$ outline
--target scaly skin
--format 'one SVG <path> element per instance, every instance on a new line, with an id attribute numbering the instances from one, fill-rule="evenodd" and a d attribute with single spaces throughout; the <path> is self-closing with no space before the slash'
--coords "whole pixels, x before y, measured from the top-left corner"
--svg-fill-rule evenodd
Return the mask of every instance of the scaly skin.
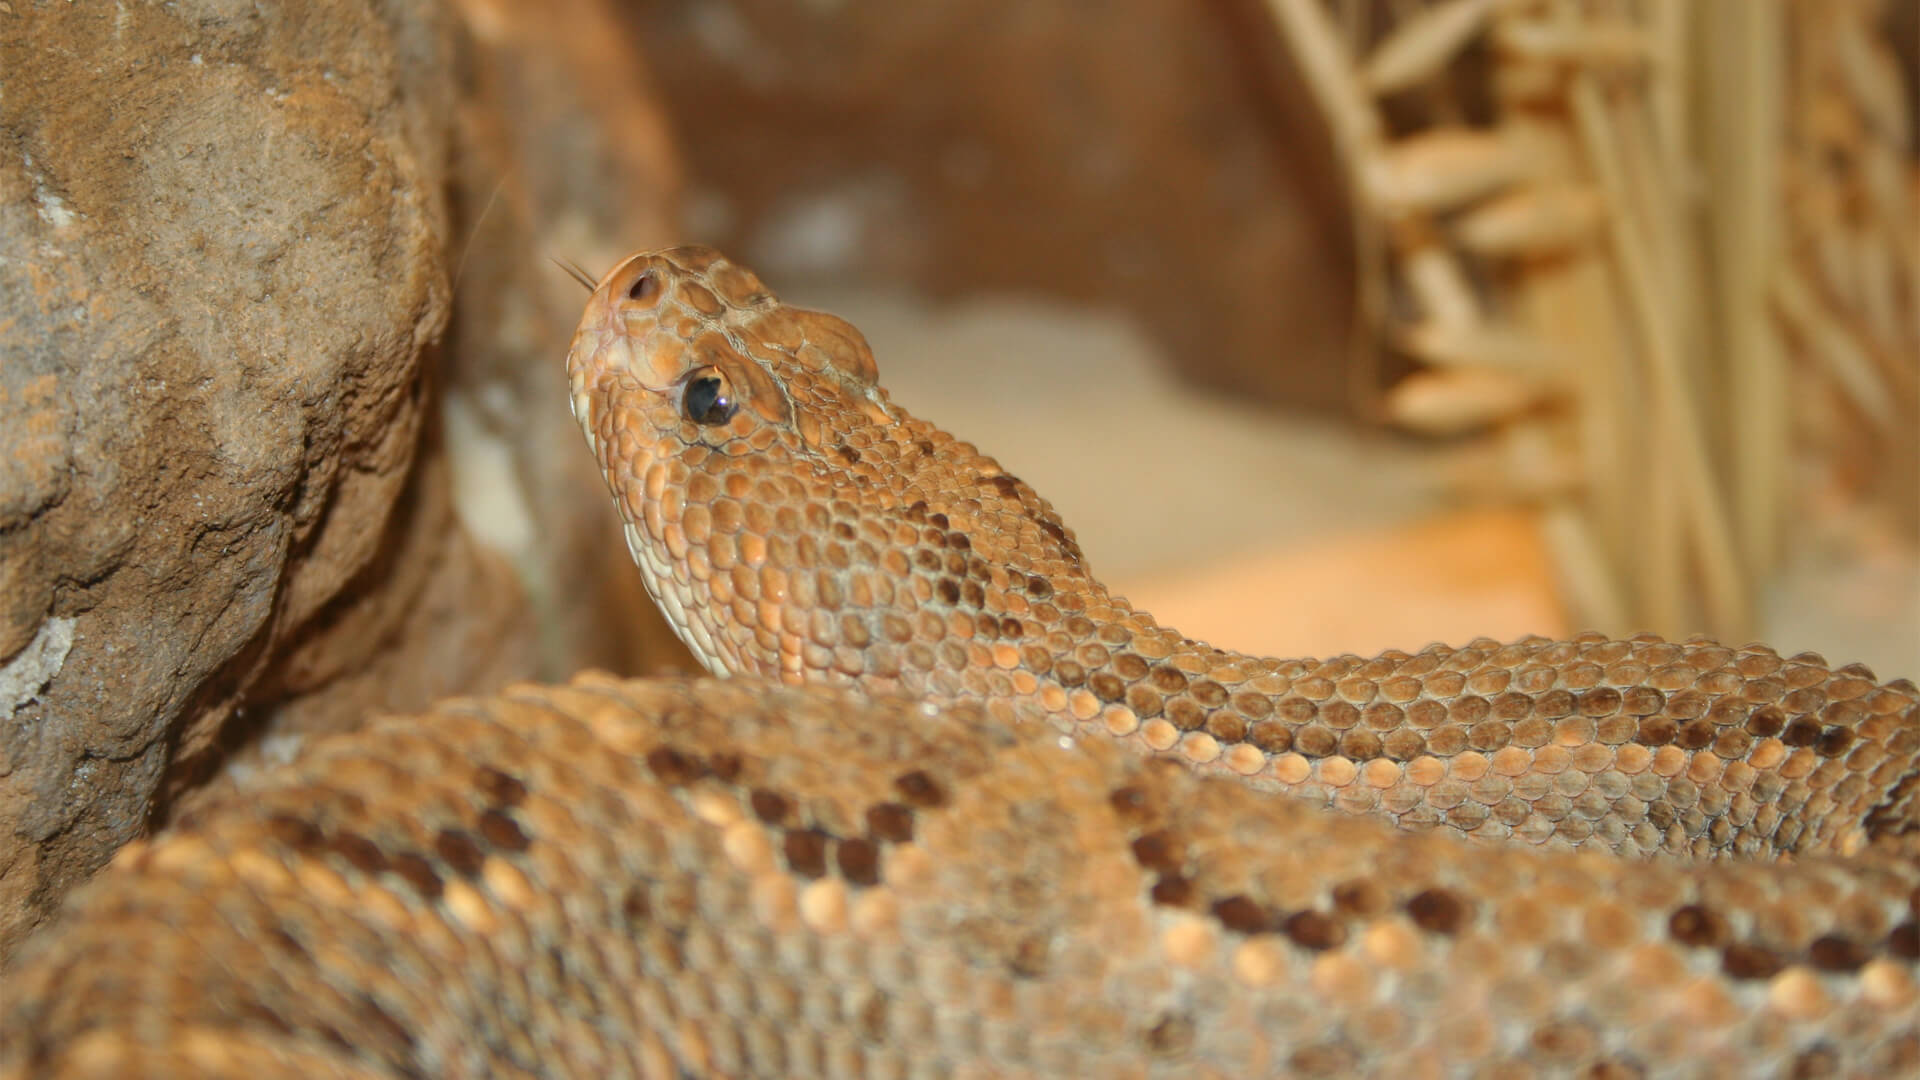
<path id="1" fill-rule="evenodd" d="M 628 544 L 682 637 L 727 682 L 629 682 L 585 675 L 569 687 L 522 687 L 315 743 L 295 762 L 164 837 L 126 849 L 10 975 L 0 1007 L 0 1075 L 299 1075 L 1892 1076 L 1920 1074 L 1920 869 L 1914 837 L 1920 709 L 1913 686 L 1758 648 L 1590 637 L 1312 662 L 1241 657 L 1184 639 L 1104 592 L 1046 503 L 987 459 L 888 402 L 860 336 L 837 318 L 781 307 L 751 275 L 704 250 L 681 249 L 628 259 L 595 289 L 569 359 L 575 409 L 628 521 Z"/>

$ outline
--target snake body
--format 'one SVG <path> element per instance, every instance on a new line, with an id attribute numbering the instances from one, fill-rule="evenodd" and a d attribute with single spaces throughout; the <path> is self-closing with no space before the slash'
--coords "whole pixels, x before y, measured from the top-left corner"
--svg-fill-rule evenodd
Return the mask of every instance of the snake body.
<path id="1" fill-rule="evenodd" d="M 992 460 L 890 402 L 864 339 L 841 319 L 784 306 L 749 272 L 703 248 L 634 255 L 599 281 L 568 353 L 573 409 L 625 519 L 627 543 L 669 621 L 719 680 L 630 682 L 588 674 L 563 687 L 522 686 L 314 743 L 292 763 L 164 836 L 128 847 L 17 966 L 0 1007 L 0 1076 L 148 1075 L 1155 1076 L 1920 1076 L 1920 700 L 1912 683 L 1758 647 L 1587 636 L 1312 661 L 1248 657 L 1189 640 L 1106 592 L 1051 506 Z"/>

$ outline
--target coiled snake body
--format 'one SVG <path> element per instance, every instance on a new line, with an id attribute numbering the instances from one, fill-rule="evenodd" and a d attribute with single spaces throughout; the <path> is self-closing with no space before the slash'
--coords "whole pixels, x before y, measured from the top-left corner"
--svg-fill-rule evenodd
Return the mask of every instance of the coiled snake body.
<path id="1" fill-rule="evenodd" d="M 721 681 L 626 682 L 588 674 L 563 687 L 523 686 L 316 742 L 291 764 L 170 834 L 127 848 L 20 964 L 0 1006 L 0 1076 L 76 1075 L 979 1076 L 1920 1076 L 1919 698 L 1913 685 L 1760 648 L 1590 636 L 1312 661 L 1247 657 L 1188 640 L 1103 590 L 1049 504 L 994 462 L 888 401 L 865 341 L 840 319 L 782 306 L 751 273 L 702 248 L 630 257 L 595 288 L 568 358 L 574 410 L 627 522 L 627 543 L 672 624 Z"/>

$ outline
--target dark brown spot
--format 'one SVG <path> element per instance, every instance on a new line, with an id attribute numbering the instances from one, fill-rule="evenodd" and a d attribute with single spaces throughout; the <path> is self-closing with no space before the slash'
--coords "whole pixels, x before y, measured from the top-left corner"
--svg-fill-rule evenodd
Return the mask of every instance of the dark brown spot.
<path id="1" fill-rule="evenodd" d="M 1736 979 L 1769 979 L 1785 967 L 1785 961 L 1775 953 L 1762 947 L 1744 943 L 1736 943 L 1726 946 L 1722 954 L 1722 970 L 1729 976 Z"/>
<path id="2" fill-rule="evenodd" d="M 1854 742 L 1855 735 L 1850 729 L 1835 727 L 1827 730 L 1821 734 L 1814 747 L 1818 756 L 1830 758 L 1839 756 L 1847 751 Z"/>
<path id="3" fill-rule="evenodd" d="M 1318 706 L 1311 700 L 1297 696 L 1290 696 L 1279 701 L 1273 708 L 1281 718 L 1296 725 L 1305 723 L 1315 718 L 1318 714 Z M 1250 695 L 1241 695 L 1242 699 Z"/>
<path id="4" fill-rule="evenodd" d="M 1690 722 L 1679 729 L 1675 742 L 1681 749 L 1691 751 L 1702 749 L 1712 742 L 1714 733 L 1714 726 L 1710 721 L 1702 719 Z"/>
<path id="5" fill-rule="evenodd" d="M 936 585 L 936 593 L 942 602 L 949 605 L 955 605 L 959 602 L 961 591 L 959 582 L 952 578 L 941 578 Z"/>
<path id="6" fill-rule="evenodd" d="M 1189 906 L 1194 901 L 1195 889 L 1190 880 L 1178 874 L 1168 874 L 1158 878 L 1150 889 L 1150 896 L 1154 904 L 1162 906 L 1179 907 Z"/>
<path id="7" fill-rule="evenodd" d="M 376 874 L 386 869 L 388 865 L 385 855 L 375 843 L 361 834 L 345 829 L 336 832 L 327 838 L 326 846 L 341 856 L 356 869 L 367 874 Z"/>
<path id="8" fill-rule="evenodd" d="M 977 609 L 984 606 L 985 600 L 984 588 L 977 581 L 969 580 L 963 584 L 962 589 L 963 600 L 968 607 Z"/>
<path id="9" fill-rule="evenodd" d="M 645 889 L 638 885 L 632 885 L 626 891 L 622 900 L 621 913 L 629 930 L 639 930 L 640 924 L 651 918 L 651 904 Z"/>
<path id="10" fill-rule="evenodd" d="M 870 837 L 878 843 L 905 843 L 912 841 L 914 830 L 914 820 L 912 811 L 899 803 L 883 802 L 869 808 L 866 817 Z"/>
<path id="11" fill-rule="evenodd" d="M 1147 791 L 1142 787 L 1135 785 L 1127 785 L 1112 790 L 1108 797 L 1109 804 L 1123 820 L 1138 821 L 1146 817 L 1149 811 L 1149 801 Z"/>
<path id="12" fill-rule="evenodd" d="M 1381 757 L 1383 753 L 1382 741 L 1378 735 L 1370 731 L 1356 730 L 1347 732 L 1340 740 L 1340 750 L 1341 754 L 1355 761 L 1368 761 Z"/>
<path id="13" fill-rule="evenodd" d="M 1294 733 L 1294 745 L 1299 752 L 1307 757 L 1316 759 L 1328 757 L 1334 754 L 1338 747 L 1338 736 L 1328 728 L 1315 724 L 1302 728 Z"/>
<path id="14" fill-rule="evenodd" d="M 849 883 L 861 886 L 872 886 L 879 882 L 878 850 L 872 842 L 862 838 L 841 839 L 835 846 L 835 859 L 841 874 Z"/>
<path id="15" fill-rule="evenodd" d="M 1282 722 L 1271 720 L 1261 720 L 1251 725 L 1249 732 L 1249 741 L 1259 749 L 1268 754 L 1280 754 L 1291 750 L 1294 742 L 1292 729 Z"/>
<path id="16" fill-rule="evenodd" d="M 856 448 L 842 444 L 835 447 L 835 453 L 842 459 L 844 463 L 851 466 L 857 464 L 861 461 L 861 456 Z"/>
<path id="17" fill-rule="evenodd" d="M 657 747 L 648 752 L 645 758 L 646 764 L 658 779 L 671 786 L 681 786 L 700 778 L 705 772 L 705 766 L 698 757 L 670 747 Z"/>
<path id="18" fill-rule="evenodd" d="M 1064 687 L 1072 688 L 1083 684 L 1087 677 L 1087 673 L 1083 665 L 1073 660 L 1062 660 L 1055 663 L 1053 669 L 1054 678 Z"/>
<path id="19" fill-rule="evenodd" d="M 1160 701 L 1157 693 L 1145 687 L 1137 687 L 1144 693 L 1153 695 L 1156 709 L 1163 710 L 1167 718 L 1181 731 L 1195 731 L 1206 723 L 1207 715 L 1203 708 L 1187 697 L 1178 697 L 1169 702 Z M 1135 712 L 1142 717 L 1153 714 L 1136 707 Z M 1238 741 L 1240 733 L 1225 737 L 1229 741 Z"/>
<path id="20" fill-rule="evenodd" d="M 1729 928 L 1724 918 L 1704 905 L 1690 904 L 1676 909 L 1669 918 L 1669 933 L 1677 942 L 1690 947 L 1716 947 L 1725 942 L 1729 934 Z"/>
<path id="21" fill-rule="evenodd" d="M 1845 937 L 1838 935 L 1826 935 L 1817 939 L 1809 945 L 1808 956 L 1813 966 L 1821 970 L 1835 972 L 1853 972 L 1864 966 L 1871 957 L 1869 951 L 1863 946 Z"/>
<path id="22" fill-rule="evenodd" d="M 442 879 L 429 861 L 423 856 L 415 852 L 406 852 L 392 858 L 390 869 L 413 888 L 422 898 L 430 901 L 439 899 L 443 891 Z"/>
<path id="23" fill-rule="evenodd" d="M 783 852 L 790 870 L 797 874 L 810 879 L 821 878 L 826 872 L 826 855 L 828 838 L 824 832 L 812 829 L 791 829 L 786 832 L 783 842 Z"/>
<path id="24" fill-rule="evenodd" d="M 1447 890 L 1435 888 L 1422 891 L 1410 899 L 1406 905 L 1406 911 L 1414 924 L 1424 930 L 1445 935 L 1451 935 L 1457 932 L 1465 921 L 1466 913 L 1465 904 L 1457 897 Z"/>
<path id="25" fill-rule="evenodd" d="M 1111 672 L 1101 671 L 1092 674 L 1088 679 L 1088 687 L 1104 702 L 1111 703 L 1121 701 L 1126 695 L 1126 684 L 1117 676 Z"/>
<path id="26" fill-rule="evenodd" d="M 737 779 L 744 767 L 744 760 L 740 754 L 728 751 L 718 751 L 709 756 L 707 760 L 709 772 L 717 779 L 724 783 L 732 783 Z"/>
<path id="27" fill-rule="evenodd" d="M 928 515 L 928 523 L 941 530 L 947 529 L 950 524 L 949 518 L 946 514 L 939 512 L 933 512 Z"/>
<path id="28" fill-rule="evenodd" d="M 989 478 L 989 482 L 1001 496 L 1009 498 L 1017 498 L 1019 482 L 1016 478 L 1006 474 L 999 474 Z"/>
<path id="29" fill-rule="evenodd" d="M 908 805 L 917 808 L 932 808 L 944 805 L 946 798 L 944 790 L 932 776 L 923 770 L 915 770 L 896 777 L 894 787 Z"/>
<path id="30" fill-rule="evenodd" d="M 1142 835 L 1133 841 L 1131 849 L 1136 860 L 1143 868 L 1165 875 L 1179 873 L 1183 859 L 1183 853 L 1173 834 L 1166 830 L 1156 830 Z"/>
<path id="31" fill-rule="evenodd" d="M 771 825 L 779 825 L 784 823 L 791 808 L 789 800 L 779 793 L 763 788 L 755 788 L 749 794 L 750 809 L 761 822 Z"/>
<path id="32" fill-rule="evenodd" d="M 469 879 L 477 877 L 484 861 L 484 854 L 472 836 L 463 830 L 452 828 L 444 828 L 435 836 L 434 847 L 435 853 L 455 872 Z"/>
<path id="33" fill-rule="evenodd" d="M 490 766 L 483 766 L 476 771 L 475 786 L 491 804 L 504 808 L 517 807 L 525 798 L 527 791 L 525 784 L 518 778 Z"/>
<path id="34" fill-rule="evenodd" d="M 1154 688 L 1165 694 L 1176 694 L 1188 690 L 1189 678 L 1176 668 L 1164 664 L 1152 667 L 1149 681 Z"/>
<path id="35" fill-rule="evenodd" d="M 635 279 L 627 291 L 627 298 L 637 302 L 646 302 L 654 300 L 660 295 L 661 287 L 658 274 L 652 270 L 648 270 Z"/>
<path id="36" fill-rule="evenodd" d="M 1025 628 L 1019 619 L 1011 617 L 1005 617 L 1000 620 L 999 632 L 1002 637 L 1011 640 L 1017 640 L 1024 636 Z"/>
<path id="37" fill-rule="evenodd" d="M 913 558 L 913 563 L 920 569 L 931 572 L 938 572 L 943 562 L 938 552 L 926 548 L 919 548 L 914 551 Z"/>
<path id="38" fill-rule="evenodd" d="M 266 825 L 270 834 L 278 842 L 298 852 L 310 851 L 320 847 L 325 839 L 322 831 L 313 823 L 288 814 L 276 813 L 267 818 Z"/>
<path id="39" fill-rule="evenodd" d="M 1655 747 L 1667 745 L 1674 740 L 1677 730 L 1673 721 L 1663 716 L 1650 716 L 1640 723 L 1636 737 L 1636 741 L 1646 746 Z"/>
<path id="40" fill-rule="evenodd" d="M 1053 594 L 1053 588 L 1048 580 L 1038 575 L 1031 575 L 1027 580 L 1026 592 L 1029 597 L 1042 600 L 1050 598 Z"/>
<path id="41" fill-rule="evenodd" d="M 477 824 L 482 838 L 495 849 L 511 853 L 523 852 L 530 846 L 530 840 L 514 819 L 501 810 L 490 808 L 482 813 Z"/>
<path id="42" fill-rule="evenodd" d="M 1746 727 L 1748 732 L 1757 737 L 1766 738 L 1775 736 L 1786 728 L 1786 714 L 1778 706 L 1768 705 L 1757 709 L 1749 716 Z"/>
<path id="43" fill-rule="evenodd" d="M 1166 714 L 1175 725 L 1183 730 L 1190 730 L 1203 725 L 1209 733 L 1223 742 L 1231 744 L 1246 741 L 1249 725 L 1244 718 L 1234 713 L 1222 711 L 1209 716 L 1200 705 L 1188 698 L 1183 697 L 1176 700 L 1167 707 Z"/>
<path id="44" fill-rule="evenodd" d="M 1250 935 L 1263 932 L 1270 928 L 1272 921 L 1270 914 L 1259 904 L 1245 895 L 1235 895 L 1215 902 L 1211 909 L 1213 914 L 1227 929 L 1238 933 Z"/>
<path id="45" fill-rule="evenodd" d="M 1302 910 L 1287 917 L 1282 924 L 1282 930 L 1295 944 L 1305 948 L 1321 951 L 1338 947 L 1346 941 L 1347 933 L 1345 925 L 1330 915 L 1312 910 Z"/>
<path id="46" fill-rule="evenodd" d="M 966 534 L 958 531 L 953 531 L 946 534 L 945 540 L 946 546 L 955 551 L 967 551 L 971 549 L 970 537 Z"/>
<path id="47" fill-rule="evenodd" d="M 1820 737 L 1820 725 L 1805 718 L 1798 718 L 1789 723 L 1780 737 L 1783 743 L 1791 747 L 1800 748 L 1812 746 Z"/>
<path id="48" fill-rule="evenodd" d="M 1162 708 L 1163 700 L 1160 694 L 1144 684 L 1134 684 L 1128 687 L 1125 698 L 1125 703 L 1137 717 L 1148 718 L 1159 715 Z"/>

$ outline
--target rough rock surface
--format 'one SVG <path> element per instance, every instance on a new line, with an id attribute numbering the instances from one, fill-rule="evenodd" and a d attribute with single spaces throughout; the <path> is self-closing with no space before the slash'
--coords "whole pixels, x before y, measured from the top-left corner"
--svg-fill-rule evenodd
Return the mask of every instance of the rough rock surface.
<path id="1" fill-rule="evenodd" d="M 545 140 L 567 139 L 575 162 L 606 140 L 595 117 L 538 128 L 489 122 L 501 94 L 530 96 L 527 74 L 565 75 L 565 57 L 524 63 L 489 40 L 469 11 L 358 0 L 277 4 L 76 5 L 17 1 L 0 12 L 0 593 L 0 959 L 76 883 L 246 745 L 357 721 L 371 707 L 414 708 L 432 697 L 577 664 L 569 642 L 633 640 L 621 617 L 587 618 L 540 652 L 534 596 L 553 582 L 462 526 L 475 470 L 448 455 L 467 427 L 442 400 L 511 396 L 520 384 L 474 374 L 505 369 L 551 385 L 550 401 L 525 403 L 565 430 L 556 365 L 577 307 L 526 239 L 541 223 L 496 207 L 486 233 L 472 227 L 495 190 L 517 185 L 547 200 L 539 170 L 564 168 L 551 154 L 520 174 L 515 163 Z M 616 214 L 598 202 L 576 212 L 614 248 L 656 241 L 674 179 L 663 144 L 599 155 L 636 193 Z M 537 448 L 496 471 L 535 495 L 565 563 L 606 510 L 589 482 L 570 490 L 541 476 L 553 467 Z M 593 658 L 612 663 L 634 651 L 600 645 Z M 459 265 L 469 240 L 492 247 Z M 457 309 L 457 334 L 436 346 Z"/>
<path id="2" fill-rule="evenodd" d="M 787 0 L 653 0 L 626 9 L 674 114 L 696 195 L 689 205 L 690 239 L 713 243 L 781 281 L 808 269 L 911 282 L 938 291 L 1035 291 L 1109 306 L 1136 316 L 1188 376 L 1268 401 L 1346 409 L 1356 283 L 1351 219 L 1321 123 L 1260 0 L 1132 0 L 1092 6 L 1072 0 L 976 0 L 920 4 L 883 0 L 798 4 Z"/>

